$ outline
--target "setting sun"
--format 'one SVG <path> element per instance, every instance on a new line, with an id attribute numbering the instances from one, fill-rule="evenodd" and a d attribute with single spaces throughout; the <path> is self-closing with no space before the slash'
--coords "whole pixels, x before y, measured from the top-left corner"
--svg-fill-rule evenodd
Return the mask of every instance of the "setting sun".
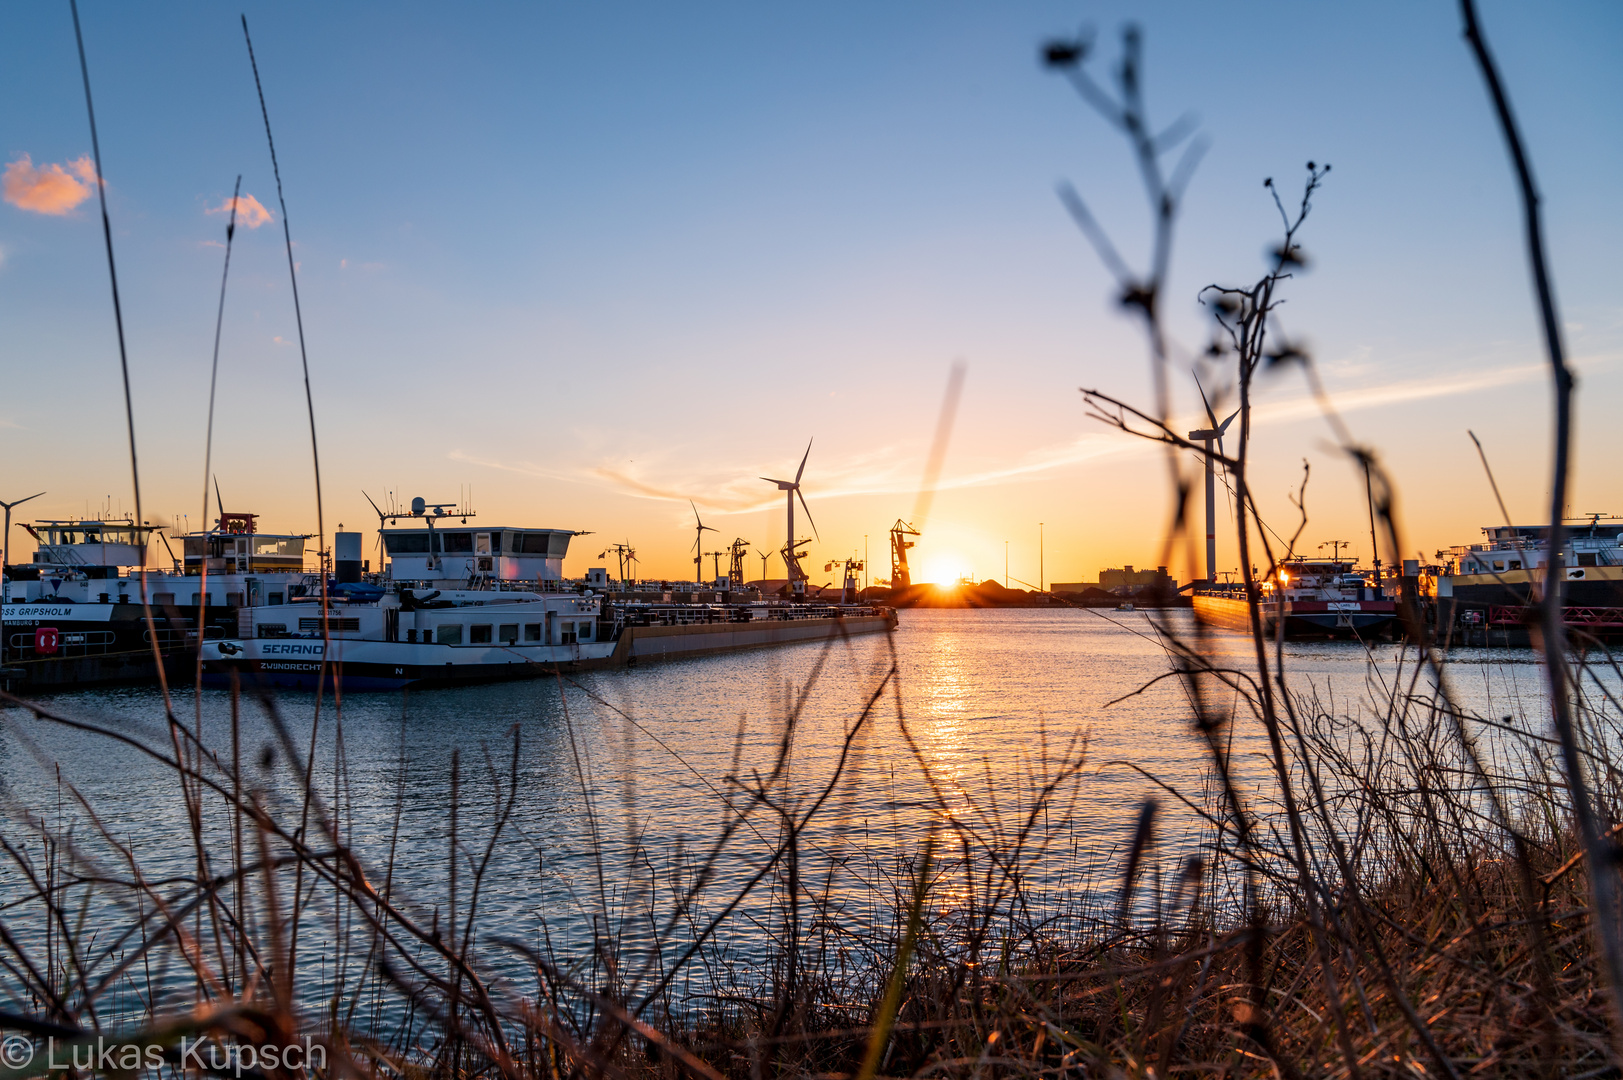
<path id="1" fill-rule="evenodd" d="M 951 553 L 932 554 L 922 565 L 920 571 L 915 580 L 921 583 L 934 583 L 946 586 L 956 584 L 960 578 L 970 573 L 971 569 L 969 561 L 961 556 Z"/>

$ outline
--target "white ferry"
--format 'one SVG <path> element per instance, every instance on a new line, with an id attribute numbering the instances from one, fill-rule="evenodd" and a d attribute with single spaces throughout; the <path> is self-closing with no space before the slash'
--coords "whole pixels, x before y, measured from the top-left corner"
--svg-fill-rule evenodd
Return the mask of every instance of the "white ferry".
<path id="1" fill-rule="evenodd" d="M 562 563 L 574 534 L 571 530 L 466 526 L 467 513 L 428 506 L 418 498 L 410 512 L 389 520 L 380 533 L 391 562 L 388 575 L 375 585 L 336 586 L 325 609 L 313 594 L 279 607 L 244 607 L 235 637 L 202 642 L 205 679 L 216 682 L 235 677 L 281 688 L 313 689 L 321 685 L 366 690 L 537 677 L 559 671 L 620 665 L 895 628 L 894 611 L 862 605 L 609 603 L 601 593 L 563 581 Z M 588 579 L 607 584 L 600 569 Z"/>

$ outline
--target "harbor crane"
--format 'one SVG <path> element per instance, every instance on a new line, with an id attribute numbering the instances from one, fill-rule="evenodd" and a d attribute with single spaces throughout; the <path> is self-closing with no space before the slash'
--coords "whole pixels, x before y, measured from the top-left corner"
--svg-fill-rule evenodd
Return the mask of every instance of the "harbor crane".
<path id="1" fill-rule="evenodd" d="M 628 566 L 633 566 L 636 560 L 636 550 L 627 542 L 612 545 L 599 555 L 599 559 L 605 558 L 611 553 L 616 555 L 622 592 L 629 589 L 627 570 Z"/>
<path id="2" fill-rule="evenodd" d="M 891 584 L 894 589 L 905 589 L 911 585 L 910 571 L 908 561 L 907 550 L 915 546 L 915 542 L 905 538 L 910 536 L 915 537 L 922 535 L 910 524 L 899 519 L 890 529 L 891 557 Z"/>
<path id="3" fill-rule="evenodd" d="M 824 572 L 832 572 L 838 568 L 843 570 L 841 603 L 855 603 L 859 589 L 857 575 L 865 569 L 864 561 L 853 558 L 834 560 L 825 564 Z"/>
<path id="4" fill-rule="evenodd" d="M 730 546 L 730 566 L 728 578 L 730 590 L 741 590 L 744 586 L 745 573 L 744 562 L 747 551 L 750 545 L 749 541 L 737 537 Z M 766 557 L 763 553 L 763 577 L 765 568 L 764 564 Z"/>
<path id="5" fill-rule="evenodd" d="M 702 553 L 704 556 L 713 558 L 713 574 L 712 583 L 719 581 L 721 578 L 719 567 L 719 561 L 722 556 L 730 554 L 727 550 Z"/>

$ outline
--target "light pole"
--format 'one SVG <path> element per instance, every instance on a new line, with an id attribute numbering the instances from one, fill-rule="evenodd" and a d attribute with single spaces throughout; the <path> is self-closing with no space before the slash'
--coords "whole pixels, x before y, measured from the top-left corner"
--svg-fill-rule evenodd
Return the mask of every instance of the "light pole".
<path id="1" fill-rule="evenodd" d="M 1009 573 L 1009 541 L 1005 540 L 1005 589 L 1008 589 Z"/>
<path id="2" fill-rule="evenodd" d="M 1039 592 L 1046 592 L 1044 573 L 1045 573 L 1044 558 L 1044 523 L 1039 522 Z"/>

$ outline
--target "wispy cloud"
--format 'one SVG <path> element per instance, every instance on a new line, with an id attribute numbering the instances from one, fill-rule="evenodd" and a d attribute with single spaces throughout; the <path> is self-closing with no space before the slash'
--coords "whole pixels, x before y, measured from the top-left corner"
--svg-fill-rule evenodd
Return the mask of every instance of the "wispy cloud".
<path id="1" fill-rule="evenodd" d="M 610 486 L 629 496 L 685 505 L 690 497 L 705 509 L 728 513 L 744 513 L 780 505 L 781 495 L 757 479 L 757 475 L 781 475 L 781 465 L 741 464 L 730 478 L 691 472 L 665 463 L 552 465 L 488 458 L 454 449 L 451 460 L 530 477 Z M 1332 401 L 1343 417 L 1373 409 L 1536 382 L 1548 375 L 1544 364 L 1527 363 L 1366 385 L 1376 374 L 1359 364 L 1361 387 L 1331 390 Z M 835 459 L 818 460 L 815 446 L 807 478 L 807 498 L 825 499 L 857 495 L 916 494 L 924 465 L 918 449 L 887 445 Z M 1096 427 L 1062 443 L 1036 448 L 1014 460 L 940 478 L 938 490 L 975 488 L 1039 478 L 1042 474 L 1102 459 L 1155 452 L 1159 444 Z M 1253 412 L 1253 425 L 1281 425 L 1319 416 L 1321 407 L 1304 388 L 1259 405 Z M 1585 373 L 1614 365 L 1620 357 L 1598 354 L 1578 364 Z M 1203 418 L 1194 415 L 1176 420 L 1173 425 L 1203 426 Z"/>
<path id="2" fill-rule="evenodd" d="M 229 197 L 224 199 L 218 207 L 205 207 L 205 214 L 228 214 L 232 209 L 233 200 L 236 205 L 237 222 L 249 229 L 255 229 L 274 220 L 273 214 L 253 195 L 245 194 L 234 199 Z"/>
<path id="3" fill-rule="evenodd" d="M 36 168 L 29 154 L 25 153 L 6 166 L 0 183 L 5 201 L 27 211 L 56 216 L 68 214 L 92 195 L 96 176 L 94 165 L 87 155 L 63 164 L 51 163 Z"/>

